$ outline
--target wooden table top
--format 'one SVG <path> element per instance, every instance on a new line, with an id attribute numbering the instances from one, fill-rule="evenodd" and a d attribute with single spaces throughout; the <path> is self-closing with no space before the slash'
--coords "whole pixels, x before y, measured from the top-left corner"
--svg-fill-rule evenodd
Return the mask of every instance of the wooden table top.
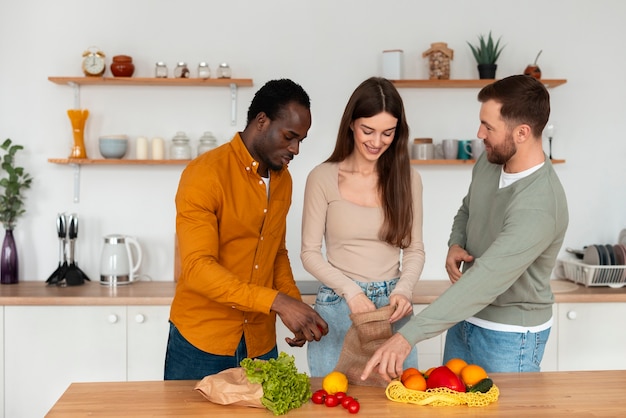
<path id="1" fill-rule="evenodd" d="M 354 416 L 367 417 L 405 418 L 409 416 L 430 417 L 468 416 L 475 417 L 522 417 L 531 415 L 542 417 L 611 417 L 624 416 L 626 409 L 626 370 L 614 371 L 547 372 L 535 373 L 508 373 L 492 374 L 492 378 L 500 390 L 499 401 L 485 407 L 469 407 L 465 406 L 443 407 L 421 406 L 398 403 L 387 399 L 383 388 L 378 388 L 351 385 L 347 393 L 357 398 L 361 404 L 361 411 Z M 146 382 L 72 383 L 48 413 L 46 418 L 103 417 L 195 417 L 228 418 L 262 416 L 269 417 L 273 416 L 269 410 L 245 407 L 217 405 L 208 401 L 198 392 L 193 389 L 197 381 L 152 381 Z M 349 417 L 349 413 L 341 407 L 330 408 L 308 402 L 300 408 L 289 411 L 285 417 Z M 312 392 L 321 387 L 321 378 L 311 378 Z"/>
<path id="2" fill-rule="evenodd" d="M 131 284 L 115 286 L 105 286 L 96 281 L 88 282 L 80 286 L 65 287 L 49 286 L 40 281 L 26 281 L 16 284 L 0 286 L 0 306 L 34 306 L 57 305 L 85 306 L 122 305 L 170 305 L 175 292 L 176 283 L 172 281 L 141 281 Z M 565 280 L 552 280 L 551 283 L 556 303 L 626 302 L 626 287 L 615 289 L 607 287 L 587 287 Z M 420 280 L 414 289 L 413 304 L 428 304 L 432 302 L 451 285 L 448 280 Z M 313 281 L 302 281 L 297 283 L 303 296 L 303 301 L 310 304 L 314 304 L 319 282 Z"/>

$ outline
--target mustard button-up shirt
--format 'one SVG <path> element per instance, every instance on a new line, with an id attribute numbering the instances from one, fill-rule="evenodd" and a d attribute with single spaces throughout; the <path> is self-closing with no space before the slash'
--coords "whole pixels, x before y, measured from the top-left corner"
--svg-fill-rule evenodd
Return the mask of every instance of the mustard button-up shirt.
<path id="1" fill-rule="evenodd" d="M 286 218 L 291 203 L 292 179 L 287 169 L 270 173 L 269 198 L 265 183 L 257 172 L 258 162 L 252 158 L 238 133 L 232 141 L 202 155 L 190 162 L 182 173 L 176 197 L 176 226 L 182 269 L 171 308 L 170 319 L 186 339 L 197 348 L 215 355 L 233 355 L 243 334 L 245 338 L 249 358 L 259 356 L 271 350 L 276 343 L 275 314 L 270 308 L 279 291 L 301 301 L 301 296 L 294 280 L 285 244 Z"/>

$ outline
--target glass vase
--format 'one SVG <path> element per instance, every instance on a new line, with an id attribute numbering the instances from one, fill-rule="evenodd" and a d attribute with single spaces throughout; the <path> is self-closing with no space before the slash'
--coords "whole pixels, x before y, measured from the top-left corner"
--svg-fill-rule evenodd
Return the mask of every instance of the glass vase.
<path id="1" fill-rule="evenodd" d="M 89 115 L 89 111 L 86 109 L 69 109 L 67 112 L 72 126 L 73 140 L 73 145 L 69 158 L 75 158 L 86 159 L 87 155 L 84 140 L 84 133 L 85 123 Z"/>
<path id="2" fill-rule="evenodd" d="M 4 238 L 0 253 L 0 284 L 14 284 L 18 283 L 18 258 L 16 246 L 13 234 L 13 230 L 9 229 L 6 229 Z"/>

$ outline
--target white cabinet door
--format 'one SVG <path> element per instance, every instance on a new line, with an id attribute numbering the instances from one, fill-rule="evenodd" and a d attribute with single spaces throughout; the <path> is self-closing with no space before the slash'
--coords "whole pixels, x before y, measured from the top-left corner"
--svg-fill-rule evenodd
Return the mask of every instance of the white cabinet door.
<path id="1" fill-rule="evenodd" d="M 626 315 L 626 303 L 559 303 L 558 308 L 558 371 L 585 370 L 595 370 L 626 369 L 626 329 L 624 322 Z"/>
<path id="2" fill-rule="evenodd" d="M 128 333 L 127 337 L 128 347 L 128 381 L 163 380 L 165 354 L 169 329 L 169 318 L 170 306 L 128 306 L 127 310 L 128 318 Z"/>
<path id="3" fill-rule="evenodd" d="M 4 338 L 5 370 L 5 416 L 13 418 L 43 417 L 72 382 L 101 381 L 126 381 L 126 323 L 125 306 L 5 306 Z"/>

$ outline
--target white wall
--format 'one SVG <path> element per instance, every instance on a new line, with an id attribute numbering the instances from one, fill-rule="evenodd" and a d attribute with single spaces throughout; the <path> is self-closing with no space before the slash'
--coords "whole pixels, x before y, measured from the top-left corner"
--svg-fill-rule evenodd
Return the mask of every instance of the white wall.
<path id="1" fill-rule="evenodd" d="M 303 187 L 307 173 L 331 153 L 340 116 L 350 93 L 366 77 L 381 74 L 381 50 L 400 48 L 405 52 L 405 78 L 427 78 L 426 60 L 420 56 L 432 42 L 445 41 L 455 52 L 450 75 L 457 79 L 478 78 L 467 42 L 490 30 L 507 45 L 499 62 L 498 77 L 521 72 L 542 48 L 539 64 L 545 78 L 567 78 L 567 84 L 552 90 L 553 121 L 558 128 L 552 154 L 568 163 L 556 166 L 568 195 L 571 221 L 564 245 L 578 248 L 593 243 L 616 243 L 619 231 L 626 226 L 626 142 L 622 137 L 626 127 L 623 41 L 626 37 L 626 3 L 619 1 L 528 0 L 523 3 L 503 0 L 377 1 L 372 0 L 262 1 L 232 1 L 94 0 L 21 0 L 0 5 L 0 140 L 8 137 L 26 147 L 19 160 L 36 179 L 27 195 L 27 212 L 19 221 L 16 231 L 22 280 L 45 280 L 57 265 L 56 213 L 69 210 L 81 216 L 76 259 L 92 280 L 99 280 L 99 258 L 104 234 L 121 233 L 137 236 L 144 246 L 145 262 L 141 271 L 157 280 L 172 280 L 175 207 L 173 201 L 182 166 L 97 166 L 81 168 L 80 203 L 73 203 L 74 169 L 46 162 L 48 158 L 69 156 L 72 129 L 65 111 L 74 105 L 73 89 L 48 82 L 48 76 L 80 76 L 81 52 L 95 44 L 110 58 L 117 54 L 132 55 L 138 77 L 152 77 L 155 61 L 166 61 L 171 71 L 177 61 L 187 61 L 194 74 L 198 61 L 208 61 L 213 72 L 220 61 L 230 62 L 234 77 L 253 78 L 255 87 L 240 88 L 237 126 L 230 126 L 229 90 L 225 88 L 131 87 L 82 87 L 81 106 L 90 110 L 86 133 L 88 156 L 98 159 L 97 136 L 106 133 L 127 133 L 133 139 L 140 135 L 170 139 L 178 130 L 184 130 L 196 141 L 203 131 L 212 130 L 223 143 L 245 125 L 245 113 L 254 91 L 271 78 L 290 77 L 306 88 L 312 98 L 313 126 L 290 168 L 295 182 L 292 210 L 288 219 L 288 243 L 296 279 L 311 279 L 299 263 L 300 227 Z M 479 106 L 473 90 L 402 89 L 413 137 L 452 138 L 476 138 Z M 442 279 L 446 244 L 452 219 L 469 183 L 470 167 L 419 167 L 424 184 L 426 264 L 423 279 Z"/>

